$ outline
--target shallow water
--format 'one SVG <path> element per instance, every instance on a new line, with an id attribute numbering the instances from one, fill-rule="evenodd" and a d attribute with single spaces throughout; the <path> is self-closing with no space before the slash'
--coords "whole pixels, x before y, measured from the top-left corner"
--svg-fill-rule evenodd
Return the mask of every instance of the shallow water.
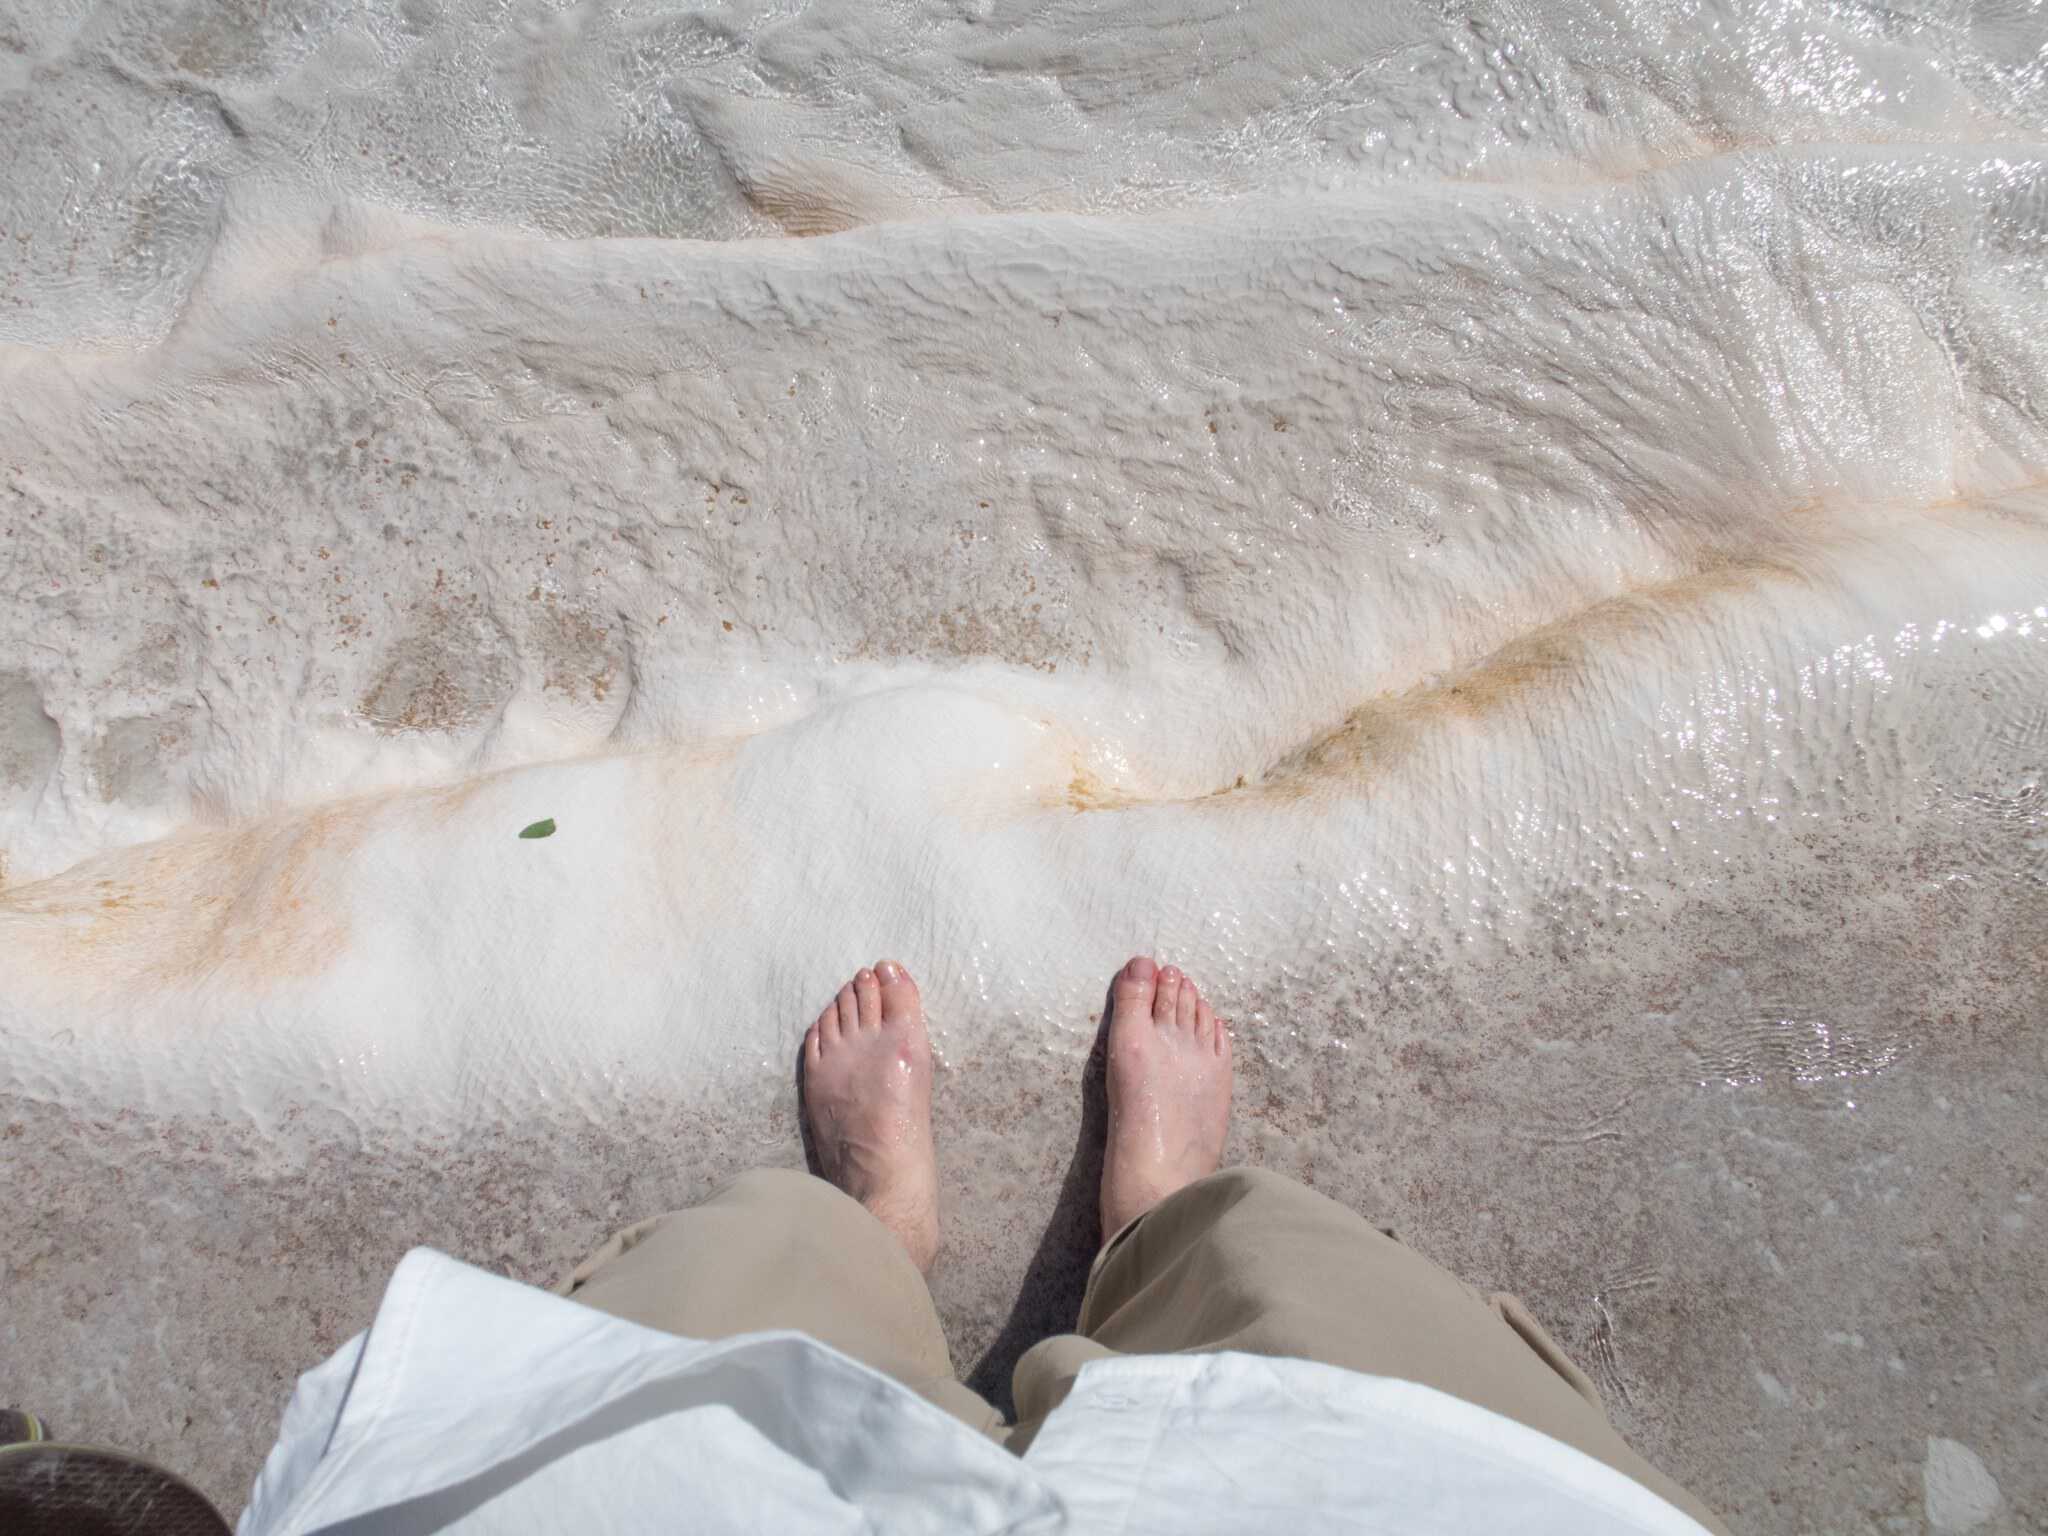
<path id="1" fill-rule="evenodd" d="M 1119 6 L 292 4 L 0 8 L 0 541 L 0 986 L 13 1288 L 34 1299 L 0 1344 L 9 1379 L 50 1381 L 72 1422 L 194 1465 L 235 1504 L 290 1376 L 361 1323 L 382 1271 L 413 1240 L 544 1279 L 619 1221 L 754 1160 L 792 1158 L 788 1060 L 805 1021 L 853 966 L 895 952 L 923 981 L 938 1035 L 955 1235 L 939 1294 L 962 1366 L 1000 1392 L 1003 1351 L 1071 1300 L 1073 1092 L 1110 969 L 1149 948 L 1193 970 L 1240 1031 L 1239 1152 L 1311 1177 L 1474 1276 L 1519 1289 L 1600 1378 L 1626 1431 L 1746 1529 L 1975 1528 L 1967 1451 L 1998 1492 L 1982 1528 L 2044 1519 L 2048 1346 L 2033 1323 L 2048 867 L 2048 22 L 2021 5 L 1907 12 L 1845 5 Z M 177 1417 L 232 1425 L 192 1451 Z"/>

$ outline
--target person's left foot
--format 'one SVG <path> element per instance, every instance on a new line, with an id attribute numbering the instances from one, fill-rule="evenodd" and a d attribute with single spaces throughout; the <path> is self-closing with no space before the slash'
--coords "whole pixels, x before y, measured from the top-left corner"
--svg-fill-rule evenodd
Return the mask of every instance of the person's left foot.
<path id="1" fill-rule="evenodd" d="M 824 1177 L 862 1204 L 897 1236 L 921 1271 L 929 1270 L 939 1247 L 936 1165 L 930 1118 L 931 1052 L 917 987 L 900 964 L 886 960 L 858 972 L 813 1024 L 805 1039 L 804 1099 Z"/>

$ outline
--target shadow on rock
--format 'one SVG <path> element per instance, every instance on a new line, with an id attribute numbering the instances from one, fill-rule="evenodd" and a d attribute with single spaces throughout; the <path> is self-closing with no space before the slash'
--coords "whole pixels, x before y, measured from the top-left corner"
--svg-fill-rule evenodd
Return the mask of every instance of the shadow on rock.
<path id="1" fill-rule="evenodd" d="M 1008 1420 L 1016 1418 L 1011 1375 L 1021 1355 L 1040 1339 L 1076 1329 L 1090 1267 L 1101 1243 L 1099 1197 L 1108 1118 L 1106 1082 L 1107 1042 L 1113 996 L 1106 994 L 1096 1035 L 1082 1075 L 1082 1110 L 1076 1144 L 1047 1226 L 1027 1268 L 1018 1297 L 999 1334 L 965 1377 L 965 1384 L 995 1405 Z"/>

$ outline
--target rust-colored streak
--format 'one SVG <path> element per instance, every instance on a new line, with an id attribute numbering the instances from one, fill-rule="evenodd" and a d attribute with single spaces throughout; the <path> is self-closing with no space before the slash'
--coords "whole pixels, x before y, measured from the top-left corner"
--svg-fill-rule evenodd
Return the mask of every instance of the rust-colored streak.
<path id="1" fill-rule="evenodd" d="M 1808 577 L 1791 558 L 1778 554 L 1753 554 L 1724 562 L 1673 581 L 1613 596 L 1517 637 L 1456 677 L 1365 701 L 1338 726 L 1273 764 L 1248 790 L 1255 796 L 1293 798 L 1359 784 L 1392 766 L 1449 721 L 1483 722 L 1568 686 L 1585 675 L 1596 660 L 1624 651 L 1631 643 L 1654 638 L 1674 620 L 1727 596 L 1755 591 L 1773 582 L 1804 583 Z"/>
<path id="2" fill-rule="evenodd" d="M 1725 597 L 1756 591 L 1772 583 L 1808 584 L 1809 574 L 1790 554 L 1776 551 L 1727 559 L 1683 577 L 1609 597 L 1517 637 L 1453 677 L 1365 700 L 1338 724 L 1269 764 L 1263 771 L 1178 803 L 1194 805 L 1253 804 L 1364 790 L 1452 721 L 1483 722 L 1574 684 L 1599 660 L 1656 637 L 1675 621 Z M 1077 812 L 1116 810 L 1155 802 L 1118 791 L 1086 773 L 1077 757 L 1073 781 L 1047 804 Z"/>
<path id="3" fill-rule="evenodd" d="M 1077 756 L 1073 765 L 1073 775 L 1062 793 L 1054 798 L 1053 804 L 1078 812 L 1123 809 L 1142 803 L 1139 799 L 1104 783 L 1082 765 Z"/>
<path id="4" fill-rule="evenodd" d="M 56 877 L 0 891 L 0 914 L 47 920 L 23 925 L 7 941 L 55 975 L 92 978 L 99 987 L 189 987 L 210 979 L 249 989 L 315 975 L 329 966 L 346 946 L 349 930 L 334 883 L 347 854 L 360 840 L 375 803 L 354 802 L 223 830 L 199 830 L 98 858 Z"/>
<path id="5" fill-rule="evenodd" d="M 1630 643 L 1654 638 L 1673 621 L 1724 597 L 1755 591 L 1773 582 L 1804 583 L 1809 579 L 1792 558 L 1775 554 L 1750 554 L 1662 584 L 1616 595 L 1517 637 L 1456 677 L 1365 701 L 1338 726 L 1272 765 L 1248 790 L 1254 795 L 1296 797 L 1357 784 L 1392 766 L 1448 721 L 1481 722 L 1568 686 L 1585 675 L 1596 660 L 1625 650 Z"/>

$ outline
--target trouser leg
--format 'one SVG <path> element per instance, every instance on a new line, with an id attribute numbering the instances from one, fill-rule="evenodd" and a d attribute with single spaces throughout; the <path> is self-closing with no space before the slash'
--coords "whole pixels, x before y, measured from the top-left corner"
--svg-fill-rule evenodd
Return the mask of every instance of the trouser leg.
<path id="1" fill-rule="evenodd" d="M 559 1294 L 636 1323 L 691 1338 L 712 1339 L 771 1329 L 800 1330 L 893 1377 L 984 1433 L 996 1430 L 1001 1418 L 991 1405 L 956 1380 L 942 1328 L 923 1277 L 897 1239 L 856 1201 L 825 1181 L 794 1170 L 758 1170 L 743 1176 L 696 1207 L 645 1220 L 613 1236 L 578 1267 Z"/>
<path id="2" fill-rule="evenodd" d="M 1635 1453 L 1609 1424 L 1592 1384 L 1512 1296 L 1487 1298 L 1339 1204 L 1277 1173 L 1241 1168 L 1222 1172 L 1182 1189 L 1116 1235 L 1096 1261 L 1084 1299 L 1079 1334 L 1045 1340 L 1020 1359 L 1013 1381 L 1022 1443 L 1066 1394 L 1082 1364 L 1114 1354 L 1234 1351 L 1309 1359 L 1365 1373 L 1420 1382 L 1532 1427 L 1615 1467 L 1718 1532 L 1720 1525 L 1701 1503 Z"/>

